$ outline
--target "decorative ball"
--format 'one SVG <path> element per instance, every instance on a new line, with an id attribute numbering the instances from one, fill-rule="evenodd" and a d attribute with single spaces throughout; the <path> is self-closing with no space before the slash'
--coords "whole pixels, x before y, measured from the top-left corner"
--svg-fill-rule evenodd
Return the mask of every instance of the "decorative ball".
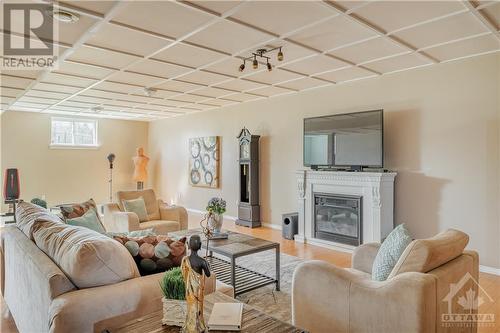
<path id="1" fill-rule="evenodd" d="M 169 247 L 165 242 L 161 241 L 155 246 L 154 250 L 154 254 L 157 258 L 161 259 L 162 258 L 168 257 L 170 253 L 171 252 Z"/>
<path id="2" fill-rule="evenodd" d="M 149 272 L 155 271 L 157 268 L 157 264 L 151 259 L 142 259 L 140 262 L 140 266 L 144 271 Z"/>
<path id="3" fill-rule="evenodd" d="M 174 264 L 172 260 L 168 258 L 164 258 L 157 260 L 156 264 L 158 269 L 162 271 L 164 271 L 168 270 L 173 267 L 174 267 Z"/>
<path id="4" fill-rule="evenodd" d="M 148 259 L 153 257 L 155 253 L 155 247 L 151 244 L 147 243 L 143 243 L 139 248 L 139 255 L 143 258 Z"/>
<path id="5" fill-rule="evenodd" d="M 131 254 L 131 255 L 135 257 L 136 256 L 139 254 L 139 250 L 140 248 L 138 243 L 134 241 L 127 241 L 124 245 Z"/>

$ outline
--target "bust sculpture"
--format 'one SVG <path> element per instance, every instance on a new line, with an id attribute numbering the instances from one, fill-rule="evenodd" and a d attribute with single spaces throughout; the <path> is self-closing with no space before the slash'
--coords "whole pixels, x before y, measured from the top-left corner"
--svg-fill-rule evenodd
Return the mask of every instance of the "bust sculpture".
<path id="1" fill-rule="evenodd" d="M 211 275 L 210 269 L 207 261 L 199 256 L 198 253 L 202 245 L 200 235 L 192 235 L 189 240 L 190 255 L 183 258 L 182 260 L 181 267 L 183 278 L 185 283 L 187 310 L 186 320 L 183 328 L 183 332 L 190 333 L 198 333 L 205 332 L 207 329 L 204 321 L 203 306 L 204 299 L 205 277 L 210 277 Z"/>
<path id="2" fill-rule="evenodd" d="M 147 180 L 147 166 L 149 161 L 149 157 L 146 156 L 142 147 L 138 148 L 137 149 L 137 155 L 133 157 L 134 167 L 133 180 L 138 183 L 137 184 L 137 188 L 138 190 L 142 190 L 144 188 L 144 184 Z"/>

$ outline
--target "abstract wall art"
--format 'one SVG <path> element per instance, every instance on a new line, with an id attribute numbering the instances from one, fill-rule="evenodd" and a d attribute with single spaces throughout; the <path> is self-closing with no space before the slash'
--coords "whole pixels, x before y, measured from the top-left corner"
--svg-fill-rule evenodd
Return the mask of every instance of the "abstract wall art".
<path id="1" fill-rule="evenodd" d="M 220 146 L 220 137 L 216 136 L 211 136 L 207 137 L 189 138 L 189 183 L 193 186 L 215 188 L 219 188 L 219 168 Z"/>

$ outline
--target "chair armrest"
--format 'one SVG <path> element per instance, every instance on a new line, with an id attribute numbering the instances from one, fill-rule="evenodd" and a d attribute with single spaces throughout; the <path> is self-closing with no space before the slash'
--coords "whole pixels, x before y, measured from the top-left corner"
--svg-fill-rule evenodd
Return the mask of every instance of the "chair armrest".
<path id="1" fill-rule="evenodd" d="M 169 206 L 164 202 L 160 199 L 158 200 L 161 220 L 177 221 L 180 225 L 180 230 L 188 229 L 188 215 L 187 211 L 184 207 L 180 206 Z"/>
<path id="2" fill-rule="evenodd" d="M 312 333 L 331 331 L 333 327 L 335 332 L 425 332 L 434 330 L 436 323 L 436 279 L 428 274 L 418 273 L 404 273 L 390 280 L 381 282 L 372 280 L 364 274 L 360 274 L 320 261 L 309 261 L 298 266 L 294 273 L 292 284 L 292 323 Z"/>
<path id="3" fill-rule="evenodd" d="M 371 274 L 372 272 L 372 266 L 381 244 L 379 243 L 367 243 L 359 246 L 354 250 L 352 257 L 352 268 Z"/>
<path id="4" fill-rule="evenodd" d="M 107 232 L 125 232 L 139 230 L 140 228 L 139 219 L 136 213 L 130 212 L 122 212 L 117 204 L 114 203 L 110 204 L 104 204 L 104 224 Z"/>

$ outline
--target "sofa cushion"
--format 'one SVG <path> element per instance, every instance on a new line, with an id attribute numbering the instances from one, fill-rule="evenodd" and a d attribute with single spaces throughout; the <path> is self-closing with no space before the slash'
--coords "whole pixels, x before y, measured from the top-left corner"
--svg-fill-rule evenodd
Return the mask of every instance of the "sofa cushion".
<path id="1" fill-rule="evenodd" d="M 122 200 L 122 203 L 124 207 L 124 211 L 128 212 L 132 212 L 136 213 L 138 217 L 140 222 L 143 222 L 148 221 L 148 215 L 146 210 L 146 206 L 143 197 L 138 197 L 140 198 L 127 200 Z"/>
<path id="2" fill-rule="evenodd" d="M 409 272 L 417 272 L 426 273 L 456 258 L 462 254 L 469 240 L 468 235 L 458 230 L 453 229 L 449 229 L 431 238 L 414 240 L 405 250 L 399 259 L 389 277 L 390 278 L 402 273 Z"/>
<path id="3" fill-rule="evenodd" d="M 412 240 L 404 224 L 402 224 L 393 229 L 381 245 L 374 260 L 372 270 L 372 280 L 385 281 L 388 277 L 404 251 L 411 242 Z"/>
<path id="4" fill-rule="evenodd" d="M 118 191 L 116 195 L 119 206 L 122 211 L 124 211 L 124 207 L 122 201 L 125 200 L 136 199 L 142 197 L 144 200 L 146 206 L 146 210 L 148 215 L 148 220 L 156 220 L 160 219 L 159 205 L 155 193 L 151 188 L 146 190 L 136 191 Z"/>
<path id="5" fill-rule="evenodd" d="M 34 240 L 33 233 L 42 223 L 47 224 L 63 224 L 63 221 L 56 215 L 51 213 L 47 210 L 40 206 L 31 203 L 25 202 L 20 202 L 16 207 L 16 225 L 26 236 L 32 240 Z"/>
<path id="6" fill-rule="evenodd" d="M 99 213 L 95 202 L 92 198 L 82 203 L 66 204 L 59 205 L 60 210 L 62 215 L 65 220 L 80 217 L 84 215 L 89 210 L 93 210 L 97 217 L 99 223 L 103 229 L 105 229 L 103 224 L 99 216 Z"/>
<path id="7" fill-rule="evenodd" d="M 93 209 L 89 209 L 85 214 L 79 217 L 72 218 L 70 219 L 66 219 L 66 224 L 74 226 L 78 226 L 87 228 L 103 234 L 106 232 L 99 220 L 96 213 Z"/>
<path id="8" fill-rule="evenodd" d="M 52 259 L 78 288 L 85 288 L 113 284 L 121 281 L 140 276 L 136 266 L 128 251 L 120 244 L 106 236 L 89 229 L 62 224 L 36 229 L 33 236 L 37 246 Z"/>

